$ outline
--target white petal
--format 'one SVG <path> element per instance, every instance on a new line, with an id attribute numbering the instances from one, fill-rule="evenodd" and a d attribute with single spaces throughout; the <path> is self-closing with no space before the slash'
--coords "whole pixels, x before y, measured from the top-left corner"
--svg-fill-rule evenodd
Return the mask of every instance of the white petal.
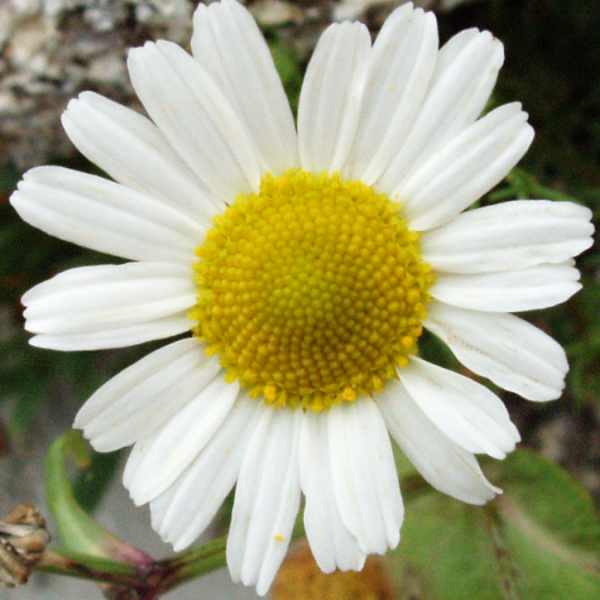
<path id="1" fill-rule="evenodd" d="M 409 365 L 399 371 L 401 382 L 415 402 L 432 422 L 455 443 L 471 453 L 486 453 L 495 458 L 501 459 L 514 449 L 516 443 L 520 438 L 517 430 L 510 420 L 507 410 L 501 400 L 487 388 L 468 378 L 417 358 L 413 357 Z"/>
<path id="2" fill-rule="evenodd" d="M 399 542 L 404 510 L 390 440 L 382 417 L 375 403 L 369 398 L 347 405 L 336 406 L 330 409 L 328 415 L 328 431 L 332 464 L 333 481 L 337 503 L 344 524 L 357 539 L 364 554 L 374 553 L 383 554 L 387 549 L 396 547 Z"/>
<path id="3" fill-rule="evenodd" d="M 150 503 L 153 526 L 165 541 L 172 543 L 175 551 L 181 551 L 191 544 L 204 531 L 235 484 L 250 435 L 254 430 L 255 418 L 257 414 L 258 401 L 247 398 L 239 398 L 235 405 L 221 426 L 188 468 L 170 488 Z"/>
<path id="4" fill-rule="evenodd" d="M 367 28 L 359 23 L 344 23 L 330 25 L 321 36 L 308 66 L 300 96 L 298 114 L 298 138 L 301 165 L 306 170 L 314 172 L 342 170 L 351 150 L 358 122 L 370 50 L 370 37 Z"/>
<path id="5" fill-rule="evenodd" d="M 204 231 L 198 225 L 178 211 L 146 195 L 102 178 L 60 167 L 45 166 L 29 170 L 18 185 L 18 190 L 11 195 L 10 202 L 23 220 L 51 235 L 92 249 L 128 259 L 180 262 L 190 264 L 194 259 L 194 248 L 202 239 Z"/>
<path id="6" fill-rule="evenodd" d="M 517 200 L 468 211 L 441 228 L 425 233 L 421 239 L 422 257 L 438 271 L 461 273 L 473 273 L 521 269 L 545 263 L 559 263 L 578 255 L 592 245 L 594 228 L 591 222 L 592 214 L 588 208 L 571 202 L 559 202 L 543 200 Z"/>
<path id="7" fill-rule="evenodd" d="M 445 223 L 457 215 L 500 182 L 520 160 L 530 146 L 534 136 L 533 129 L 526 123 L 527 114 L 521 111 L 518 102 L 500 107 L 469 127 L 425 161 L 394 193 L 403 203 L 411 229 L 427 230 Z"/>
<path id="8" fill-rule="evenodd" d="M 414 10 L 411 4 L 404 4 L 393 12 L 386 20 L 374 44 L 370 58 L 359 124 L 350 161 L 350 177 L 359 179 L 368 184 L 373 184 L 388 166 L 399 151 L 421 107 L 434 70 L 438 49 L 438 37 L 437 24 L 434 13 L 425 13 L 420 9 Z"/>
<path id="9" fill-rule="evenodd" d="M 160 41 L 155 44 L 147 42 L 144 47 L 130 50 L 128 58 L 128 66 L 132 83 L 147 112 L 185 162 L 219 199 L 229 203 L 240 193 L 258 189 L 261 174 L 255 149 L 242 122 L 217 85 L 198 62 L 177 45 L 169 42 Z"/>
<path id="10" fill-rule="evenodd" d="M 93 92 L 83 92 L 78 99 L 71 100 L 62 116 L 62 123 L 71 140 L 83 154 L 117 181 L 131 188 L 150 195 L 183 212 L 190 218 L 204 227 L 210 225 L 210 218 L 225 206 L 211 199 L 208 190 L 194 175 L 172 149 L 166 139 L 152 122 L 142 115 L 132 110 Z"/>
<path id="11" fill-rule="evenodd" d="M 474 274 L 440 274 L 430 291 L 432 296 L 441 301 L 455 306 L 488 312 L 514 312 L 545 308 L 559 304 L 567 300 L 581 288 L 579 271 L 573 267 L 571 262 L 550 265 L 542 265 L 520 270 L 514 270 L 496 273 Z"/>
<path id="12" fill-rule="evenodd" d="M 166 404 L 164 397 L 181 397 L 180 393 L 170 393 L 171 388 L 180 382 L 187 380 L 196 372 L 207 367 L 205 375 L 205 385 L 216 376 L 219 371 L 218 361 L 207 357 L 197 339 L 189 337 L 159 348 L 128 367 L 105 383 L 86 401 L 77 414 L 73 426 L 83 430 L 88 435 L 97 435 L 113 429 L 134 416 L 137 412 L 145 412 L 147 417 L 156 414 L 159 403 Z M 133 440 L 141 439 L 138 433 L 131 428 Z"/>
<path id="13" fill-rule="evenodd" d="M 321 571 L 330 573 L 337 569 L 344 571 L 352 570 L 362 571 L 366 557 L 359 547 L 356 539 L 345 526 L 339 513 L 333 485 L 333 466 L 331 461 L 326 414 L 318 415 L 308 412 L 304 416 L 299 448 L 300 482 L 306 501 L 304 516 L 305 531 L 314 557 Z"/>
<path id="14" fill-rule="evenodd" d="M 386 171 L 377 182 L 377 187 L 386 193 L 392 194 L 411 173 L 411 169 L 421 157 L 434 151 L 475 121 L 483 109 L 488 99 L 504 59 L 503 46 L 487 32 L 480 33 L 468 29 L 449 41 L 440 51 L 430 89 L 423 106 L 402 148 Z"/>
<path id="15" fill-rule="evenodd" d="M 488 501 L 502 491 L 490 484 L 483 474 L 474 456 L 451 441 L 427 418 L 399 381 L 392 385 L 388 385 L 378 397 L 378 404 L 383 414 L 389 431 L 405 454 L 425 479 L 436 489 L 464 502 L 480 505 Z"/>
<path id="16" fill-rule="evenodd" d="M 239 383 L 228 384 L 221 375 L 215 378 L 201 390 L 165 424 L 144 455 L 131 482 L 130 489 L 131 497 L 137 505 L 142 505 L 157 497 L 173 484 L 198 455 L 226 419 L 234 404 L 239 392 Z"/>
<path id="17" fill-rule="evenodd" d="M 199 62 L 219 85 L 224 94 L 235 108 L 255 141 L 266 169 L 277 174 L 297 165 L 297 146 L 294 122 L 289 104 L 266 42 L 250 13 L 238 1 L 224 0 L 209 5 L 199 4 L 194 16 L 194 33 L 192 39 L 192 47 L 195 59 Z"/>
<path id="18" fill-rule="evenodd" d="M 301 411 L 275 410 L 263 405 L 257 426 L 250 440 L 242 465 L 236 490 L 232 517 L 227 544 L 227 560 L 232 579 L 249 586 L 255 585 L 260 596 L 266 594 L 289 546 L 300 499 L 298 464 L 298 440 L 302 418 Z"/>
<path id="19" fill-rule="evenodd" d="M 131 481 L 144 455 L 144 454 L 152 440 L 152 434 L 148 435 L 148 436 L 137 441 L 133 446 L 126 461 L 122 479 L 123 484 L 126 489 L 129 489 Z"/>
<path id="20" fill-rule="evenodd" d="M 179 314 L 136 325 L 119 327 L 96 332 L 76 334 L 54 335 L 43 334 L 34 336 L 28 341 L 33 347 L 63 351 L 70 351 L 93 350 L 125 347 L 171 337 L 187 332 L 194 326 L 194 322 L 190 320 L 185 312 Z"/>
<path id="21" fill-rule="evenodd" d="M 505 58 L 503 44 L 487 31 L 481 32 L 475 28 L 459 31 L 442 48 L 439 55 L 434 76 L 434 84 L 448 78 L 444 85 L 451 85 L 448 74 L 454 69 L 458 69 L 457 63 L 464 60 L 463 65 L 468 68 L 472 66 L 473 62 L 478 60 L 477 54 L 478 50 L 484 58 L 481 68 L 474 72 L 468 94 L 464 96 L 462 105 L 451 109 L 455 113 L 451 116 L 450 124 L 446 121 L 447 128 L 444 139 L 449 139 L 454 134 L 475 121 L 482 113 L 489 100 Z"/>
<path id="22" fill-rule="evenodd" d="M 460 309 L 436 302 L 431 302 L 425 326 L 443 340 L 466 367 L 477 374 L 488 378 L 500 387 L 517 393 L 530 400 L 541 401 L 556 399 L 561 395 L 568 366 L 565 353 L 561 346 L 544 332 L 525 321 L 510 314 L 488 313 Z"/>
<path id="23" fill-rule="evenodd" d="M 189 267 L 171 263 L 140 262 L 117 265 L 108 265 L 74 268 L 61 273 L 29 290 L 21 299 L 26 308 L 24 312 L 26 330 L 36 334 L 63 335 L 93 333 L 155 321 L 178 314 L 195 305 L 197 292 Z"/>
<path id="24" fill-rule="evenodd" d="M 222 376 L 220 366 L 216 358 L 207 359 L 197 341 L 187 339 L 157 350 L 126 369 L 97 390 L 81 409 L 75 421 L 75 427 L 83 429 L 84 434 L 98 451 L 111 451 L 134 443 L 154 433 L 202 391 L 213 380 Z"/>

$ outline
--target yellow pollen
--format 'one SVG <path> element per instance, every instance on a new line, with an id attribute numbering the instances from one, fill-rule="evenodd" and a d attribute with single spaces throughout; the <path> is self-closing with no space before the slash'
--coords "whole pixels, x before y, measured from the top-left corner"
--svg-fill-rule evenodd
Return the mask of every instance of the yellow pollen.
<path id="1" fill-rule="evenodd" d="M 241 195 L 217 218 L 197 251 L 198 260 L 194 265 L 198 294 L 197 304 L 189 313 L 197 323 L 193 333 L 202 341 L 208 354 L 218 354 L 229 381 L 239 380 L 253 398 L 261 398 L 272 406 L 309 409 L 319 412 L 335 404 L 354 401 L 362 394 L 372 394 L 382 389 L 416 350 L 434 276 L 432 268 L 421 259 L 418 234 L 408 229 L 399 205 L 361 182 L 344 180 L 338 175 L 314 174 L 292 169 L 280 176 L 264 175 L 258 194 Z"/>

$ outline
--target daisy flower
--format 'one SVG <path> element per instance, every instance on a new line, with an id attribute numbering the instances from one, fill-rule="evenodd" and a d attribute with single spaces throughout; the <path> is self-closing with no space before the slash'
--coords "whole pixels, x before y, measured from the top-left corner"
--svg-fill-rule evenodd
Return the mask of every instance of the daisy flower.
<path id="1" fill-rule="evenodd" d="M 528 149 L 534 134 L 519 103 L 504 104 L 481 117 L 504 59 L 502 44 L 487 31 L 465 30 L 440 47 L 435 16 L 406 3 L 390 15 L 373 45 L 365 25 L 347 22 L 331 25 L 322 35 L 310 61 L 301 93 L 296 124 L 264 39 L 250 14 L 234 0 L 223 0 L 195 11 L 192 55 L 164 40 L 129 51 L 129 76 L 149 118 L 88 91 L 69 103 L 62 122 L 75 146 L 116 181 L 49 165 L 28 171 L 10 201 L 23 219 L 46 233 L 132 262 L 70 269 L 35 287 L 24 295 L 26 326 L 34 346 L 65 351 L 121 347 L 191 333 L 147 355 L 106 383 L 84 405 L 74 421 L 99 452 L 132 446 L 123 480 L 137 506 L 150 503 L 153 528 L 179 552 L 202 534 L 234 486 L 235 495 L 226 556 L 232 578 L 266 594 L 287 550 L 303 494 L 305 535 L 322 571 L 361 569 L 367 555 L 398 546 L 404 512 L 390 435 L 433 487 L 465 502 L 482 505 L 500 491 L 488 482 L 476 462 L 477 453 L 503 459 L 520 438 L 501 400 L 484 385 L 418 358 L 418 341 L 425 327 L 443 340 L 467 369 L 532 401 L 558 399 L 568 367 L 563 349 L 545 333 L 510 313 L 545 308 L 565 301 L 581 288 L 572 258 L 591 245 L 590 210 L 570 202 L 520 200 L 464 211 L 503 179 Z"/>

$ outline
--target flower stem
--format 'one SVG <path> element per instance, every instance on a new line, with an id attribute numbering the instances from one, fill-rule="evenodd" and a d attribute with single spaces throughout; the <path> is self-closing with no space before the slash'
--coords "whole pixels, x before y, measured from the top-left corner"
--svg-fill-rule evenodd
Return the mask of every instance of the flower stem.
<path id="1" fill-rule="evenodd" d="M 88 555 L 59 551 L 46 551 L 35 568 L 43 572 L 85 579 L 117 587 L 123 587 L 139 591 L 144 599 L 157 597 L 184 582 L 225 566 L 226 537 L 222 537 L 211 541 L 204 545 L 171 558 L 155 561 L 149 568 L 140 568 L 128 563 L 106 559 Z"/>
<path id="2" fill-rule="evenodd" d="M 111 583 L 126 586 L 135 586 L 139 581 L 139 574 L 134 566 L 126 563 L 87 555 L 55 551 L 46 551 L 34 569 L 44 572 L 107 583 Z"/>
<path id="3" fill-rule="evenodd" d="M 212 540 L 203 545 L 166 559 L 154 561 L 150 565 L 136 564 L 81 554 L 62 551 L 46 551 L 34 569 L 44 572 L 96 581 L 117 588 L 126 588 L 138 591 L 142 599 L 154 599 L 186 582 L 226 566 L 226 535 Z M 403 483 L 404 494 L 408 496 L 417 496 L 427 488 L 422 479 L 417 476 L 408 476 Z M 302 523 L 299 519 L 293 531 L 293 540 L 305 535 Z"/>

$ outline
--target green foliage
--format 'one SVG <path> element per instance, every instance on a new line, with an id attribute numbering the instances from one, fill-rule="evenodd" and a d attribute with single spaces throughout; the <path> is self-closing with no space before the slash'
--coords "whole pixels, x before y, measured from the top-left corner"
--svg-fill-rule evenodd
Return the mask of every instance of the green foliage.
<path id="1" fill-rule="evenodd" d="M 102 525 L 97 522 L 79 502 L 68 474 L 67 461 L 73 460 L 79 469 L 88 469 L 93 459 L 90 447 L 78 431 L 69 431 L 58 439 L 50 446 L 46 459 L 46 487 L 48 506 L 53 516 L 54 526 L 57 530 L 62 550 L 71 555 L 84 555 L 104 559 L 117 560 L 144 567 L 152 563 L 152 559 L 142 551 L 131 546 L 107 531 Z"/>
<path id="2" fill-rule="evenodd" d="M 79 505 L 87 512 L 93 512 L 102 498 L 104 493 L 113 479 L 120 461 L 122 452 L 100 453 L 90 451 L 90 457 L 85 469 L 81 470 L 73 482 L 73 491 Z"/>
<path id="3" fill-rule="evenodd" d="M 416 577 L 424 598 L 431 600 L 463 600 L 470 597 L 479 600 L 557 599 L 584 600 L 600 597 L 600 521 L 589 494 L 562 469 L 527 451 L 517 451 L 506 461 L 489 469 L 493 481 L 504 487 L 504 494 L 485 508 L 472 507 L 447 498 L 428 488 L 422 488 L 420 494 L 408 499 L 406 520 L 403 530 L 403 543 L 389 558 L 400 598 L 405 587 L 414 589 L 415 583 L 406 579 Z"/>
<path id="4" fill-rule="evenodd" d="M 302 68 L 299 58 L 293 49 L 286 45 L 274 34 L 273 38 L 270 42 L 270 48 L 277 70 L 282 81 L 293 111 L 295 113 L 297 112 L 298 102 L 303 77 Z"/>
<path id="5" fill-rule="evenodd" d="M 520 168 L 515 168 L 506 179 L 506 185 L 490 193 L 487 197 L 488 201 L 493 203 L 502 200 L 508 200 L 517 198 L 522 199 L 545 199 L 561 201 L 567 200 L 576 201 L 576 199 L 563 192 L 541 184 L 532 174 Z"/>
<path id="6" fill-rule="evenodd" d="M 111 557 L 108 551 L 109 534 L 81 508 L 74 494 L 72 485 L 67 474 L 66 459 L 73 459 L 80 468 L 88 466 L 91 458 L 88 446 L 78 432 L 70 431 L 53 443 L 49 449 L 46 461 L 46 486 L 48 505 L 53 516 L 55 525 L 63 548 L 67 551 L 77 553 L 84 553 L 107 558 Z"/>

